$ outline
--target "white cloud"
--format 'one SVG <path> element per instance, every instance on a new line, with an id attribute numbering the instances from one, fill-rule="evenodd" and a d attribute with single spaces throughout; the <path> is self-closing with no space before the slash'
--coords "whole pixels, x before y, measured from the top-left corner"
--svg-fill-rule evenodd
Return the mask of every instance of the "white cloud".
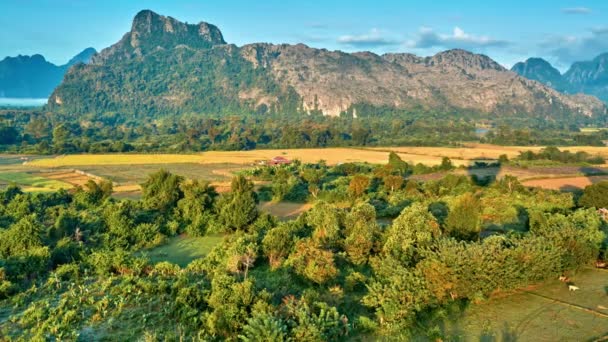
<path id="1" fill-rule="evenodd" d="M 578 36 L 561 36 L 553 37 L 540 44 L 541 49 L 563 67 L 567 67 L 574 62 L 581 61 L 590 60 L 603 53 L 608 52 L 608 28 L 597 28 L 591 30 L 589 34 Z"/>
<path id="2" fill-rule="evenodd" d="M 340 44 L 347 45 L 352 47 L 361 48 L 372 48 L 391 45 L 398 45 L 399 42 L 386 37 L 384 32 L 376 28 L 373 28 L 367 33 L 359 35 L 348 35 L 340 36 L 337 41 Z"/>
<path id="3" fill-rule="evenodd" d="M 482 35 L 477 35 L 469 34 L 459 27 L 454 27 L 452 34 L 443 34 L 435 32 L 432 28 L 426 27 L 421 27 L 415 39 L 411 40 L 406 43 L 406 47 L 424 49 L 436 47 L 445 48 L 457 48 L 470 49 L 488 47 L 503 47 L 509 45 L 509 42 L 502 40 L 494 39 L 488 36 Z"/>
<path id="4" fill-rule="evenodd" d="M 585 7 L 573 7 L 569 8 L 562 8 L 562 13 L 567 14 L 582 15 L 591 14 L 592 12 L 593 11 L 589 8 Z"/>

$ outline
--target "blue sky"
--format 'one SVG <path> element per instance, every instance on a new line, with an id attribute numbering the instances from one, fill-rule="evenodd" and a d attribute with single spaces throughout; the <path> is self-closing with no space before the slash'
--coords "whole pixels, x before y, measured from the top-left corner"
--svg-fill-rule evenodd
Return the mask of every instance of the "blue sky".
<path id="1" fill-rule="evenodd" d="M 314 47 L 352 51 L 369 50 L 377 53 L 392 52 L 408 52 L 425 56 L 450 48 L 463 48 L 488 55 L 507 67 L 518 61 L 534 56 L 544 57 L 563 71 L 574 61 L 590 59 L 603 52 L 608 52 L 608 1 L 517 0 L 505 1 L 440 1 L 376 0 L 372 1 L 314 0 L 301 1 L 285 0 L 234 0 L 230 1 L 184 0 L 106 0 L 102 1 L 68 0 L 1 0 L 0 5 L 0 56 L 41 53 L 50 61 L 61 64 L 86 47 L 91 46 L 99 50 L 116 42 L 129 30 L 132 18 L 140 9 L 148 9 L 191 23 L 206 21 L 219 26 L 227 42 L 241 45 L 254 42 L 293 43 L 301 42 Z"/>

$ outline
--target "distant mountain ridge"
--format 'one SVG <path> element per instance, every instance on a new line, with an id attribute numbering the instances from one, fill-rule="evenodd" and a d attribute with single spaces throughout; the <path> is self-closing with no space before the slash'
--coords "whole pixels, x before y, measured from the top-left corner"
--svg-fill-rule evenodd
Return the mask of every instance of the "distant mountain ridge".
<path id="1" fill-rule="evenodd" d="M 41 55 L 37 54 L 30 56 L 7 57 L 0 62 L 0 97 L 19 98 L 48 98 L 56 86 L 60 84 L 66 71 L 72 66 L 78 63 L 88 63 L 96 52 L 94 48 L 87 48 L 73 58 L 66 64 L 59 66 L 49 62 Z"/>
<path id="2" fill-rule="evenodd" d="M 597 97 L 608 104 L 608 52 L 597 57 L 590 61 L 576 62 L 563 75 L 548 62 L 540 58 L 531 58 L 526 61 L 515 64 L 511 70 L 526 78 L 538 81 L 554 88 L 559 91 L 571 94 L 583 93 Z"/>
<path id="3" fill-rule="evenodd" d="M 504 68 L 487 56 L 460 50 L 450 50 L 425 58 L 409 54 L 386 54 L 381 56 L 370 52 L 349 53 L 311 48 L 302 44 L 295 45 L 255 43 L 240 47 L 225 42 L 221 32 L 216 26 L 207 23 L 189 24 L 145 10 L 135 16 L 131 30 L 118 42 L 95 55 L 90 64 L 76 66 L 67 73 L 64 80 L 49 99 L 49 108 L 75 114 L 114 111 L 136 115 L 147 115 L 153 113 L 196 113 L 229 114 L 241 112 L 283 112 L 318 113 L 335 116 L 344 114 L 355 115 L 364 108 L 424 108 L 434 110 L 461 110 L 499 115 L 532 115 L 554 119 L 561 116 L 606 116 L 606 106 L 594 97 L 581 95 L 566 95 L 538 82 L 528 80 Z"/>

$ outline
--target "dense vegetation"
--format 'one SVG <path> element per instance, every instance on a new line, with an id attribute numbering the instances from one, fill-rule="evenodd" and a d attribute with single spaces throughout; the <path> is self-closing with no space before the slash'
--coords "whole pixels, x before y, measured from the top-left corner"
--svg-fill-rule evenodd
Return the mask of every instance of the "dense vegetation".
<path id="1" fill-rule="evenodd" d="M 136 151 L 141 152 L 174 152 L 216 150 L 242 150 L 260 148 L 292 148 L 346 146 L 443 146 L 478 141 L 506 145 L 603 145 L 602 141 L 608 139 L 608 131 L 604 130 L 592 133 L 582 133 L 575 127 L 530 124 L 530 127 L 510 126 L 496 122 L 484 136 L 475 131 L 480 118 L 462 113 L 430 112 L 422 109 L 398 112 L 386 112 L 378 108 L 378 115 L 360 115 L 356 119 L 349 116 L 335 118 L 304 114 L 286 115 L 256 114 L 224 117 L 197 115 L 173 116 L 154 116 L 135 118 L 114 112 L 97 115 L 85 115 L 76 120 L 69 116 L 37 110 L 0 110 L 0 151 L 43 154 L 87 152 L 91 153 Z"/>
<path id="2" fill-rule="evenodd" d="M 188 180 L 161 170 L 151 175 L 143 185 L 143 198 L 138 201 L 113 199 L 111 182 L 90 183 L 73 193 L 26 194 L 11 186 L 0 194 L 0 335 L 8 339 L 39 340 L 108 338 L 114 340 L 202 339 L 207 340 L 290 340 L 321 341 L 373 336 L 445 338 L 435 318 L 452 304 L 478 300 L 552 278 L 564 272 L 576 270 L 596 260 L 604 246 L 606 228 L 595 209 L 578 208 L 570 194 L 525 188 L 512 176 L 481 187 L 465 176 L 449 175 L 439 180 L 420 183 L 403 176 L 413 173 L 412 167 L 393 154 L 388 165 L 344 164 L 332 168 L 322 163 L 259 168 L 233 179 L 231 193 L 219 194 L 205 181 Z M 222 233 L 225 239 L 210 254 L 183 267 L 164 261 L 153 264 L 146 256 L 147 249 L 164 244 L 167 238 L 177 235 L 201 236 Z M 269 195 L 276 199 L 308 200 L 316 205 L 295 220 L 281 221 L 256 209 L 260 197 Z M 271 180 L 270 187 L 256 191 L 251 179 Z M 590 208 L 594 203 L 585 201 L 583 205 Z M 451 168 L 447 160 L 442 167 Z M 392 222 L 378 218 L 394 218 Z"/>
<path id="3" fill-rule="evenodd" d="M 537 153 L 529 151 L 520 152 L 520 155 L 515 159 L 519 164 L 540 163 L 549 163 L 553 162 L 558 163 L 576 164 L 576 163 L 601 165 L 605 163 L 605 159 L 600 156 L 593 156 L 586 152 L 582 151 L 574 153 L 566 150 L 562 151 L 555 147 L 547 147 L 542 149 Z"/>

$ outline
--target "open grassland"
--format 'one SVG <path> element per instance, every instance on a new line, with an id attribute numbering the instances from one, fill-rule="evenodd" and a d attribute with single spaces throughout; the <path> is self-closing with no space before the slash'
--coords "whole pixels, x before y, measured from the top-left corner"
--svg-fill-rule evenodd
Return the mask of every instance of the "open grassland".
<path id="1" fill-rule="evenodd" d="M 273 215 L 281 219 L 291 219 L 295 218 L 312 207 L 311 203 L 302 203 L 280 202 L 263 202 L 258 205 L 258 209 L 268 212 Z"/>
<path id="2" fill-rule="evenodd" d="M 571 278 L 581 290 L 571 293 L 565 284 L 556 280 L 532 289 L 470 306 L 460 317 L 451 317 L 446 323 L 445 332 L 455 340 L 471 341 L 475 340 L 506 341 L 591 341 L 608 335 L 608 270 L 587 270 Z"/>
<path id="3" fill-rule="evenodd" d="M 223 237 L 221 236 L 215 236 L 196 237 L 180 236 L 172 238 L 165 244 L 155 248 L 148 250 L 144 252 L 150 259 L 152 263 L 156 263 L 166 261 L 176 264 L 182 267 L 187 266 L 191 261 L 205 256 L 218 244 L 222 241 Z"/>
<path id="4" fill-rule="evenodd" d="M 25 191 L 34 192 L 55 191 L 61 189 L 68 189 L 72 188 L 72 185 L 64 182 L 43 177 L 27 173 L 19 172 L 2 172 L 0 175 L 0 180 L 6 183 L 13 183 L 22 186 Z"/>

